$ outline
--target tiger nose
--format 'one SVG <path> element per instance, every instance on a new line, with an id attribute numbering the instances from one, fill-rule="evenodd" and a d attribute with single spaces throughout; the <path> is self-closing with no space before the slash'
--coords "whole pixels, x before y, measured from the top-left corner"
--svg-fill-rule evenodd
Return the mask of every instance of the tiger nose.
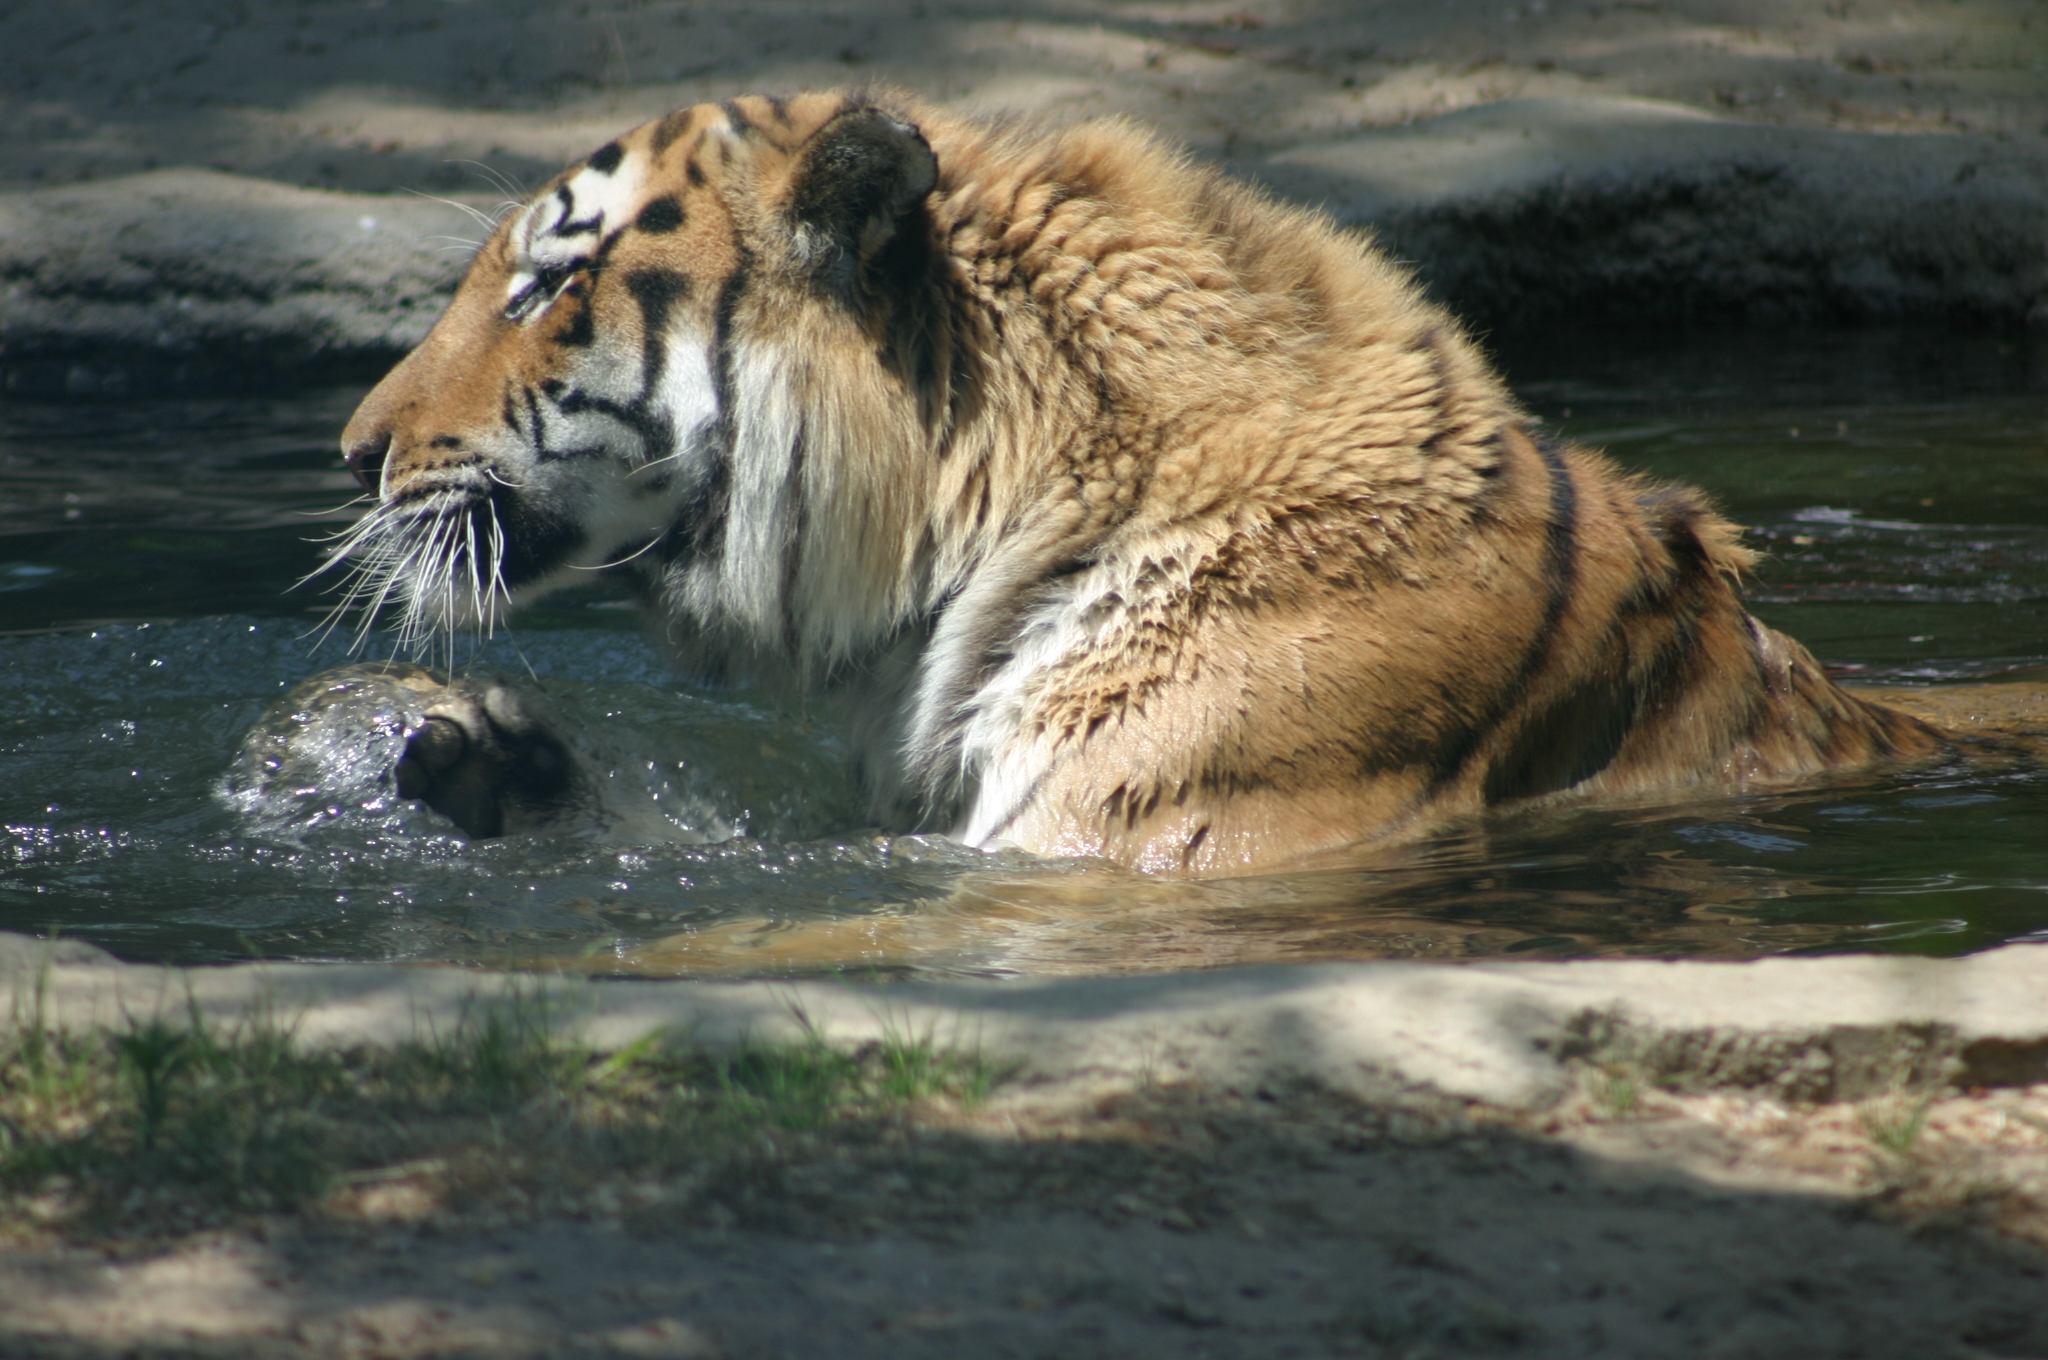
<path id="1" fill-rule="evenodd" d="M 391 442 L 391 434 L 387 431 L 346 447 L 345 458 L 348 468 L 362 487 L 373 494 L 378 491 L 384 466 Z"/>

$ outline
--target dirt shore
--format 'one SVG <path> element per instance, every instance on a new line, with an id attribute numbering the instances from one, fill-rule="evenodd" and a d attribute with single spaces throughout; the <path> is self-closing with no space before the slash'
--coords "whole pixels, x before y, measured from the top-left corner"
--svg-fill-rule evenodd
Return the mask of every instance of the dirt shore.
<path id="1" fill-rule="evenodd" d="M 220 1215 L 170 1190 L 135 1200 L 126 1224 L 89 1231 L 38 1226 L 53 1193 L 18 1198 L 0 1252 L 0 1351 L 28 1357 L 730 1356 L 1304 1357 L 1335 1356 L 1725 1357 L 1729 1360 L 1974 1360 L 2048 1353 L 2048 1088 L 1887 1096 L 1851 1105 L 1799 1107 L 1741 1091 L 1686 1097 L 1625 1089 L 1597 1074 L 1576 1097 L 1534 1119 L 1418 1092 L 1396 1103 L 1361 1102 L 1311 1090 L 1159 1087 L 1047 1099 L 1025 1088 L 972 1110 L 934 1108 L 855 1138 L 791 1139 L 694 1174 L 615 1176 L 540 1166 L 491 1184 L 451 1185 L 446 1159 L 397 1165 L 294 1216 Z"/>
<path id="2" fill-rule="evenodd" d="M 90 1171 L 11 1173 L 0 1192 L 0 1352 L 12 1356 L 1003 1356 L 1419 1356 L 2032 1357 L 2048 1353 L 2048 950 L 2020 945 L 1962 961 L 1850 958 L 1725 964 L 1347 965 L 1025 985 L 556 981 L 557 998 L 539 1010 L 532 983 L 452 970 L 258 964 L 180 973 L 115 963 L 92 948 L 0 937 L 0 1001 L 15 1019 L 0 1043 L 0 1164 L 25 1169 L 30 1138 L 87 1138 L 124 1082 L 93 1045 L 178 1052 L 150 1020 L 202 1024 L 300 1096 L 272 1112 L 335 1159 L 313 1197 L 264 1212 L 251 1188 L 294 1184 L 290 1151 L 235 1111 L 263 1094 L 228 1082 L 216 1108 L 165 1099 L 157 1154 L 117 1140 Z M 688 1052 L 823 1037 L 854 1052 L 907 1034 L 969 1044 L 994 1090 L 943 1082 L 904 1103 L 823 1119 L 732 1125 L 629 1122 L 652 1088 L 638 1077 L 609 1098 L 588 1081 L 649 1050 L 640 1034 L 668 1034 Z M 493 1038 L 450 1067 L 500 1089 L 481 1104 L 465 1085 L 405 1095 L 407 1035 L 457 1035 L 496 1004 L 547 1022 L 569 1047 L 518 1055 Z M 286 1019 L 312 1068 L 280 1067 L 249 1015 Z M 514 1089 L 520 1069 L 560 1073 Z"/>

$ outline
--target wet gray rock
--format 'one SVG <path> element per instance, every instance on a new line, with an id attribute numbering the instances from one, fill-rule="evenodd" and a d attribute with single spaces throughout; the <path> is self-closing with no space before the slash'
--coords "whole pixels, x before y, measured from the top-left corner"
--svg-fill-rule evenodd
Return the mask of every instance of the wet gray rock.
<path id="1" fill-rule="evenodd" d="M 221 795 L 259 834 L 294 839 L 327 828 L 351 838 L 453 826 L 471 840 L 525 834 L 698 844 L 730 838 L 735 828 L 700 798 L 671 784 L 653 762 L 624 753 L 601 731 L 576 721 L 537 687 L 478 670 L 453 676 L 402 661 L 352 664 L 322 672 L 297 684 L 246 733 L 220 788 Z M 446 821 L 421 821 L 421 808 Z"/>
<path id="2" fill-rule="evenodd" d="M 468 837 L 485 838 L 528 831 L 559 832 L 602 822 L 601 777 L 578 745 L 576 732 L 542 696 L 488 675 L 445 677 L 419 666 L 397 662 L 356 664 L 321 673 L 294 687 L 246 736 L 226 781 L 225 794 L 251 822 L 276 830 L 307 829 L 336 821 L 384 818 L 404 803 L 418 802 L 449 819 Z"/>
<path id="3" fill-rule="evenodd" d="M 1287 197 L 1325 207 L 1343 222 L 1372 229 L 1393 254 L 1416 265 L 1438 295 L 1468 318 L 1490 325 L 1593 316 L 1848 320 L 1940 318 L 2004 326 L 2048 326 L 2048 138 L 1839 132 L 1740 123 L 1677 104 L 1628 99 L 1508 99 L 1412 124 L 1295 148 L 1238 168 Z M 180 168 L 87 185 L 0 194 L 0 366 L 9 387 L 94 393 L 387 363 L 422 338 L 453 290 L 480 225 L 454 205 L 412 196 L 328 193 L 202 170 Z"/>
<path id="4" fill-rule="evenodd" d="M 84 185 L 0 194 L 0 362 L 10 387 L 92 393 L 224 376 L 223 370 L 242 369 L 256 375 L 357 363 L 381 364 L 419 342 L 444 307 L 483 228 L 457 206 L 420 197 L 328 193 L 201 169 L 172 169 Z"/>
<path id="5" fill-rule="evenodd" d="M 1725 119 L 1682 105 L 1645 100 L 1544 98 L 1501 101 L 1390 130 L 1295 148 L 1259 166 L 1258 176 L 1284 196 L 1321 205 L 1346 224 L 1370 228 L 1394 255 L 1416 263 L 1436 293 L 1469 318 L 1495 324 L 1594 314 L 1662 319 L 1702 316 L 1849 321 L 1938 317 L 1979 323 L 2048 326 L 2048 138 L 1885 134 L 1775 127 Z"/>

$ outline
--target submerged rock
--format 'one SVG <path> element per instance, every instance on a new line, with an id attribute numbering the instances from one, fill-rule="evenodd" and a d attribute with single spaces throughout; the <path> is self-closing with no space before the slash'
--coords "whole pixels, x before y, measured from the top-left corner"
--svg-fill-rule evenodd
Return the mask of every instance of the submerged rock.
<path id="1" fill-rule="evenodd" d="M 1664 320 L 1695 316 L 1845 322 L 1933 318 L 2048 329 L 2048 142 L 1983 135 L 1909 135 L 1762 125 L 1654 99 L 1524 98 L 1490 103 L 1409 124 L 1296 147 L 1269 158 L 1255 173 L 1281 195 L 1317 204 L 1346 224 L 1369 228 L 1391 254 L 1415 262 L 1431 289 L 1471 320 L 1494 324 L 1594 315 Z"/>
<path id="2" fill-rule="evenodd" d="M 599 827 L 607 823 L 603 774 L 568 720 L 540 694 L 487 674 L 450 678 L 416 665 L 392 662 L 351 665 L 322 673 L 299 684 L 246 736 L 226 782 L 227 796 L 251 819 L 275 827 L 309 827 L 353 813 L 385 817 L 406 801 L 422 803 L 475 839 L 529 831 L 557 832 Z"/>
<path id="3" fill-rule="evenodd" d="M 0 194 L 0 365 L 7 389 L 105 395 L 266 380 L 305 369 L 372 371 L 419 342 L 446 304 L 467 262 L 447 247 L 448 237 L 475 235 L 460 205 L 412 196 L 331 193 L 201 169 L 180 167 L 102 182 Z"/>

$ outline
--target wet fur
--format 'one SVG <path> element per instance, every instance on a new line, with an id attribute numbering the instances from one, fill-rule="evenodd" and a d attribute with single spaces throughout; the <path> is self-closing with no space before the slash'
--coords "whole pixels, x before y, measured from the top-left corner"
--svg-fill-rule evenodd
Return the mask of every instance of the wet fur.
<path id="1" fill-rule="evenodd" d="M 884 815 L 989 843 L 1169 870 L 1236 871 L 1364 840 L 1411 834 L 1500 802 L 1778 779 L 1934 750 L 1930 728 L 1835 688 L 1805 650 L 1747 616 L 1735 589 L 1747 553 L 1696 493 L 1627 476 L 1595 453 L 1542 438 L 1461 329 L 1366 241 L 1193 164 L 1122 122 L 1053 129 L 964 118 L 896 96 L 855 91 L 701 106 L 638 128 L 545 188 L 487 244 L 436 331 L 363 403 L 344 444 L 379 489 L 381 525 L 355 551 L 416 573 L 421 543 L 466 587 L 408 596 L 413 630 L 490 622 L 497 609 L 596 570 L 630 581 L 690 665 L 771 673 L 841 695 L 870 721 L 863 761 Z M 447 529 L 452 514 L 484 525 L 481 538 Z"/>

